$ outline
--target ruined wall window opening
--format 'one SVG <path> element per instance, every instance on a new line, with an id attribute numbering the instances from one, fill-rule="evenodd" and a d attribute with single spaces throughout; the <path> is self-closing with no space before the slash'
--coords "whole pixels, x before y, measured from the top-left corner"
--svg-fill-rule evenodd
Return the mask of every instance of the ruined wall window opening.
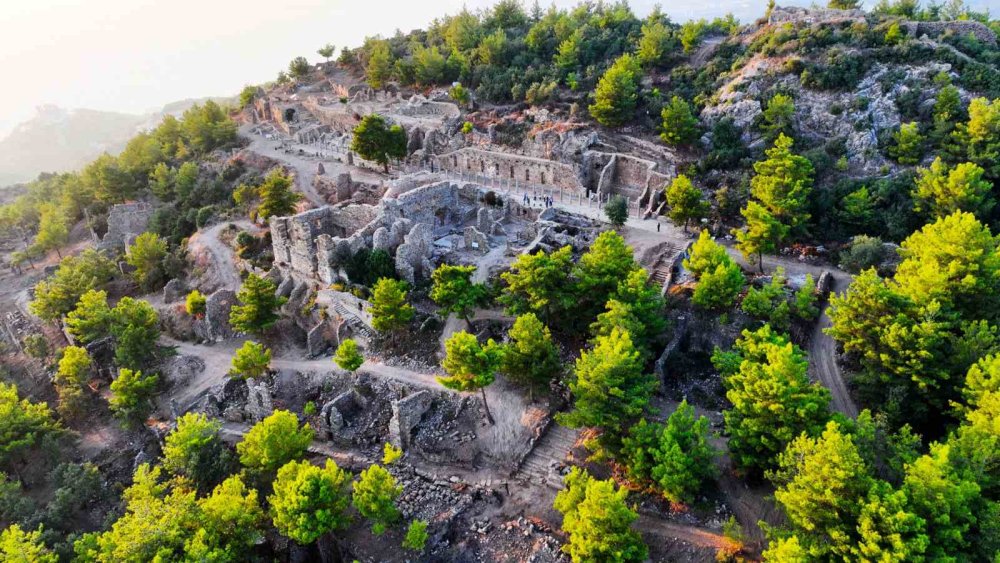
<path id="1" fill-rule="evenodd" d="M 286 108 L 284 111 L 284 120 L 287 122 L 293 121 L 295 117 L 295 113 L 296 113 L 294 108 Z"/>
<path id="2" fill-rule="evenodd" d="M 525 172 L 525 182 L 530 182 L 530 170 L 526 169 Z"/>

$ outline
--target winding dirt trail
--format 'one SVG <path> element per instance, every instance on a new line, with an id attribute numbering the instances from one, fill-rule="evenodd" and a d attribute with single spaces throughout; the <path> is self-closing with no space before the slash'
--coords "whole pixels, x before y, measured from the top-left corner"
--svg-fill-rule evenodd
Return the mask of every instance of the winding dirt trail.
<path id="1" fill-rule="evenodd" d="M 188 244 L 189 252 L 195 259 L 197 264 L 206 268 L 206 274 L 203 282 L 205 286 L 214 289 L 228 289 L 237 290 L 242 282 L 239 271 L 236 266 L 236 257 L 233 249 L 219 238 L 222 231 L 234 225 L 240 229 L 248 231 L 256 235 L 263 229 L 246 219 L 219 223 L 199 231 L 190 237 Z"/>

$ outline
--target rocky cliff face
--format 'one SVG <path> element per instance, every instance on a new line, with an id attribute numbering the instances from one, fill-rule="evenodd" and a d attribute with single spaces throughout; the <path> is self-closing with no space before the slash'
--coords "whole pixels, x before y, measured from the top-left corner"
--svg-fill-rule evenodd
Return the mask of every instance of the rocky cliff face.
<path id="1" fill-rule="evenodd" d="M 944 75 L 958 87 L 963 100 L 991 93 L 963 82 L 959 65 L 976 63 L 948 42 L 959 33 L 987 44 L 996 44 L 996 36 L 985 26 L 976 22 L 940 22 L 936 27 L 914 22 L 899 22 L 904 38 L 893 42 L 885 38 L 890 24 L 877 24 L 862 12 L 819 9 L 777 8 L 764 25 L 747 27 L 743 34 L 728 41 L 737 43 L 742 53 L 700 115 L 709 127 L 723 118 L 731 118 L 743 134 L 743 139 L 754 152 L 763 150 L 765 142 L 759 126 L 768 101 L 777 93 L 787 94 L 795 101 L 794 126 L 800 149 L 825 146 L 842 145 L 837 150 L 846 157 L 847 174 L 858 177 L 895 172 L 900 166 L 884 156 L 885 143 L 901 123 L 929 116 Z"/>

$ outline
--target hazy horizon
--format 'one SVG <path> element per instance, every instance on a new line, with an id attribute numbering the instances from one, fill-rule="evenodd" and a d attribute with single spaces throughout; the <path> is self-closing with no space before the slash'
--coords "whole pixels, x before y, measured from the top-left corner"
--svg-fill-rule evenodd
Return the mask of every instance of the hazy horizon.
<path id="1" fill-rule="evenodd" d="M 493 4 L 494 0 L 441 0 L 423 3 L 374 0 L 359 3 L 340 0 L 289 0 L 279 3 L 256 0 L 109 0 L 33 0 L 29 2 L 7 2 L 0 6 L 0 19 L 6 23 L 6 33 L 0 36 L 0 65 L 8 77 L 8 86 L 0 94 L 0 138 L 5 137 L 16 125 L 32 117 L 39 106 L 54 105 L 66 109 L 87 109 L 142 114 L 181 99 L 235 95 L 243 85 L 272 80 L 291 58 L 301 55 L 314 62 L 320 59 L 315 50 L 328 41 L 339 47 L 359 45 L 367 35 L 392 35 L 397 28 L 406 31 L 427 26 L 433 19 L 459 11 L 464 5 L 473 11 Z M 768 0 L 724 0 L 709 4 L 692 0 L 663 4 L 663 10 L 677 22 L 732 13 L 745 23 L 761 15 Z M 657 2 L 650 0 L 630 0 L 631 7 L 639 16 L 647 14 Z M 555 0 L 556 6 L 565 7 L 579 3 L 574 0 Z M 808 5 L 807 0 L 790 0 L 782 5 Z M 974 0 L 975 6 L 987 0 Z"/>

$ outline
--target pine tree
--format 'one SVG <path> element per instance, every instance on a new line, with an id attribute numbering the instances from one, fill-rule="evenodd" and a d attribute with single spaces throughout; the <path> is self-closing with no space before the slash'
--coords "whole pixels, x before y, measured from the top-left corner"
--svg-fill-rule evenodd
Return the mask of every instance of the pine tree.
<path id="1" fill-rule="evenodd" d="M 260 333 L 272 327 L 279 320 L 278 309 L 288 300 L 275 294 L 277 289 L 274 283 L 267 279 L 249 273 L 236 296 L 240 304 L 231 307 L 229 321 L 234 329 L 242 332 L 253 333 Z"/>
<path id="2" fill-rule="evenodd" d="M 501 357 L 500 371 L 513 381 L 529 386 L 532 390 L 545 387 L 562 371 L 557 347 L 552 341 L 549 329 L 532 313 L 526 313 L 517 317 L 508 334 L 509 342 L 503 346 Z"/>
<path id="3" fill-rule="evenodd" d="M 829 390 L 808 380 L 806 355 L 800 348 L 788 342 L 787 337 L 778 336 L 766 325 L 756 332 L 745 331 L 735 348 L 739 354 L 736 362 L 729 364 L 737 366 L 735 372 L 724 376 L 727 397 L 733 406 L 724 413 L 726 430 L 730 436 L 729 448 L 736 466 L 752 472 L 757 472 L 773 467 L 777 456 L 791 440 L 803 433 L 816 434 L 829 417 Z"/>
<path id="4" fill-rule="evenodd" d="M 773 143 L 781 134 L 791 138 L 794 132 L 793 124 L 795 108 L 792 98 L 785 94 L 777 93 L 770 99 L 761 115 L 761 123 L 760 128 L 764 135 L 765 140 L 769 143 Z"/>
<path id="5" fill-rule="evenodd" d="M 915 200 L 915 211 L 928 213 L 931 217 L 942 217 L 960 211 L 972 213 L 978 217 L 985 218 L 995 204 L 991 195 L 992 184 L 983 178 L 985 171 L 980 167 L 971 163 L 961 163 L 950 169 L 938 156 L 928 168 L 918 168 L 917 173 L 916 186 L 912 194 Z"/>
<path id="6" fill-rule="evenodd" d="M 508 284 L 499 300 L 511 314 L 536 313 L 544 321 L 548 322 L 555 319 L 555 315 L 569 307 L 572 302 L 572 295 L 569 276 L 572 266 L 572 248 L 568 245 L 549 253 L 542 251 L 532 254 L 520 254 L 508 271 L 502 273 L 501 278 Z"/>
<path id="7" fill-rule="evenodd" d="M 469 314 L 475 306 L 481 304 L 487 294 L 485 286 L 473 282 L 472 277 L 476 269 L 476 266 L 457 266 L 442 264 L 436 268 L 432 275 L 433 285 L 429 296 L 441 309 L 441 314 L 446 315 L 454 312 L 469 323 Z"/>
<path id="8" fill-rule="evenodd" d="M 909 165 L 914 165 L 919 163 L 923 155 L 924 136 L 920 134 L 918 122 L 902 123 L 899 129 L 893 135 L 893 140 L 895 144 L 889 148 L 890 156 L 894 157 L 900 164 Z"/>
<path id="9" fill-rule="evenodd" d="M 292 214 L 295 210 L 296 203 L 302 198 L 299 193 L 292 191 L 292 180 L 282 169 L 276 168 L 267 175 L 264 181 L 256 190 L 260 201 L 256 211 L 257 220 L 266 221 L 273 216 L 283 216 Z"/>
<path id="10" fill-rule="evenodd" d="M 741 212 L 747 223 L 745 229 L 733 231 L 737 240 L 737 247 L 748 261 L 756 254 L 759 269 L 763 274 L 763 254 L 776 251 L 778 246 L 787 235 L 789 230 L 788 226 L 783 224 L 762 205 L 755 201 L 750 201 Z"/>
<path id="11" fill-rule="evenodd" d="M 563 549 L 576 562 L 638 563 L 646 559 L 648 551 L 639 534 L 630 527 L 639 515 L 626 504 L 627 490 L 616 488 L 612 480 L 601 481 L 594 479 L 580 468 L 574 467 L 564 479 L 566 488 L 555 496 L 554 508 L 563 514 L 562 530 L 570 537 Z"/>
<path id="12" fill-rule="evenodd" d="M 379 90 L 383 88 L 386 82 L 390 79 L 392 71 L 392 56 L 387 41 L 376 41 L 372 50 L 366 69 L 366 75 L 368 84 L 374 89 Z"/>
<path id="13" fill-rule="evenodd" d="M 33 246 L 44 252 L 55 250 L 60 259 L 62 258 L 60 248 L 69 241 L 69 232 L 64 214 L 54 205 L 48 204 L 40 206 L 40 215 L 38 231 Z"/>
<path id="14" fill-rule="evenodd" d="M 388 162 L 393 159 L 401 159 L 406 157 L 407 144 L 406 135 L 402 127 L 398 125 L 389 125 L 383 116 L 373 113 L 365 116 L 358 125 L 354 128 L 351 149 L 363 158 L 383 165 L 386 173 L 388 173 Z"/>
<path id="15" fill-rule="evenodd" d="M 240 461 L 245 467 L 266 473 L 271 472 L 303 455 L 314 437 L 314 432 L 307 423 L 300 427 L 297 416 L 286 410 L 277 410 L 253 426 L 236 446 Z"/>
<path id="16" fill-rule="evenodd" d="M 708 211 L 708 203 L 704 201 L 702 192 L 684 175 L 678 175 L 666 190 L 666 198 L 669 209 L 669 217 L 675 224 L 682 225 L 686 233 L 691 221 L 701 219 Z"/>
<path id="17" fill-rule="evenodd" d="M 274 526 L 283 535 L 302 545 L 311 544 L 328 532 L 346 527 L 350 521 L 347 511 L 350 504 L 348 489 L 351 475 L 328 459 L 323 467 L 317 467 L 306 461 L 291 461 L 281 467 L 273 484 L 274 493 L 268 497 Z"/>
<path id="18" fill-rule="evenodd" d="M 372 325 L 378 332 L 395 332 L 402 329 L 413 319 L 415 312 L 413 307 L 408 302 L 405 282 L 388 278 L 382 278 L 377 281 L 373 289 L 371 304 L 369 310 L 372 316 Z"/>
<path id="19" fill-rule="evenodd" d="M 754 164 L 755 175 L 751 180 L 751 194 L 780 222 L 790 228 L 798 227 L 810 218 L 806 210 L 813 183 L 813 167 L 809 160 L 791 152 L 793 142 L 791 138 L 780 132 L 773 147 L 765 151 L 767 158 Z"/>
<path id="20" fill-rule="evenodd" d="M 638 103 L 638 96 L 639 83 L 642 73 L 638 59 L 629 54 L 624 54 L 613 63 L 600 79 L 594 93 L 594 103 L 588 107 L 591 116 L 601 124 L 607 127 L 616 127 L 624 124 L 631 120 Z"/>
<path id="21" fill-rule="evenodd" d="M 376 535 L 381 535 L 386 529 L 390 525 L 400 518 L 400 513 L 395 504 L 403 489 L 386 469 L 375 463 L 361 473 L 358 480 L 354 482 L 353 487 L 352 504 L 361 515 L 373 522 L 372 532 Z"/>
<path id="22" fill-rule="evenodd" d="M 602 430 L 600 448 L 616 447 L 629 424 L 642 415 L 646 410 L 653 392 L 657 386 L 656 379 L 642 372 L 644 367 L 639 351 L 634 347 L 629 333 L 615 328 L 609 335 L 597 338 L 593 349 L 582 352 L 576 364 L 569 388 L 574 400 L 573 410 L 557 415 L 557 421 L 571 427 L 592 427 Z"/>
<path id="23" fill-rule="evenodd" d="M 699 138 L 698 120 L 692 113 L 690 106 L 684 99 L 678 96 L 673 96 L 670 101 L 661 111 L 662 124 L 660 137 L 667 144 L 673 146 L 684 146 L 693 144 Z"/>
<path id="24" fill-rule="evenodd" d="M 340 343 L 334 356 L 334 361 L 340 368 L 352 373 L 358 369 L 364 362 L 364 358 L 359 351 L 356 341 L 352 339 L 345 339 Z"/>
<path id="25" fill-rule="evenodd" d="M 493 417 L 489 410 L 485 392 L 485 387 L 493 383 L 500 364 L 502 351 L 491 339 L 483 347 L 479 344 L 475 336 L 464 331 L 460 331 L 452 335 L 445 343 L 445 358 L 441 365 L 449 375 L 445 377 L 438 377 L 437 381 L 447 388 L 459 391 L 468 392 L 480 391 L 488 420 L 493 424 Z"/>
<path id="26" fill-rule="evenodd" d="M 237 349 L 232 359 L 232 367 L 229 372 L 230 377 L 241 379 L 252 378 L 259 378 L 270 372 L 271 350 L 266 347 L 262 344 L 247 340 L 241 347 Z"/>
<path id="27" fill-rule="evenodd" d="M 151 412 L 153 407 L 151 400 L 154 395 L 155 389 L 159 382 L 159 377 L 155 374 L 144 375 L 141 371 L 122 368 L 110 386 L 112 394 L 109 404 L 111 409 L 127 426 L 143 419 Z"/>

